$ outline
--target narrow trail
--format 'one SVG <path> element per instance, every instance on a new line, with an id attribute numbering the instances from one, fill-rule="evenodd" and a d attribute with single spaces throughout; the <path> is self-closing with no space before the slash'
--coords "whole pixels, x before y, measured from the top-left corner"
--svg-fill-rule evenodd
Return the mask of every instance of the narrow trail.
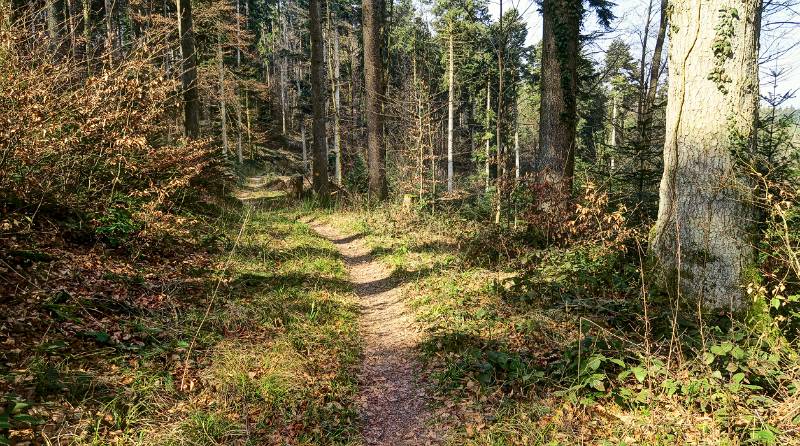
<path id="1" fill-rule="evenodd" d="M 313 230 L 334 244 L 343 257 L 362 308 L 360 327 L 365 344 L 365 352 L 359 378 L 361 393 L 359 397 L 359 409 L 364 422 L 364 437 L 366 446 L 426 445 L 435 443 L 435 434 L 426 426 L 430 416 L 426 407 L 426 390 L 416 380 L 419 364 L 414 351 L 420 337 L 413 325 L 413 316 L 402 300 L 400 290 L 392 278 L 390 269 L 372 257 L 369 250 L 357 235 L 345 236 L 329 226 L 312 221 L 308 223 Z"/>

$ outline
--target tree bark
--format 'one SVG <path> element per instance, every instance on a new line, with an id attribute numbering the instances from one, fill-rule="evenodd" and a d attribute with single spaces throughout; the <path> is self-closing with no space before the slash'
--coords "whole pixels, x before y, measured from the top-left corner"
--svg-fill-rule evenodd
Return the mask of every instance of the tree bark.
<path id="1" fill-rule="evenodd" d="M 504 70 L 503 65 L 506 40 L 503 30 L 503 1 L 499 0 L 499 36 L 502 40 L 498 46 L 497 58 L 498 78 L 497 112 L 496 119 L 496 164 L 497 176 L 496 181 L 497 203 L 495 217 L 495 224 L 499 224 L 501 217 L 503 201 L 506 197 L 506 193 L 502 190 L 507 168 L 505 158 L 505 149 L 503 143 L 502 132 L 504 87 L 503 83 L 504 79 Z"/>
<path id="2" fill-rule="evenodd" d="M 543 0 L 543 51 L 542 60 L 539 147 L 534 160 L 534 172 L 539 176 L 539 180 L 552 184 L 567 193 L 571 192 L 574 169 L 576 127 L 577 62 L 579 47 L 579 32 L 582 6 L 580 0 Z"/>
<path id="3" fill-rule="evenodd" d="M 385 156 L 386 156 L 382 132 L 382 103 L 381 96 L 383 92 L 383 63 L 380 49 L 382 40 L 381 36 L 383 4 L 381 0 L 362 0 L 364 56 L 364 66 L 366 89 L 367 143 L 368 151 L 369 191 L 371 197 L 380 200 L 385 199 L 387 195 Z"/>
<path id="4" fill-rule="evenodd" d="M 454 179 L 453 160 L 453 141 L 454 119 L 454 55 L 452 25 L 449 40 L 449 56 L 448 79 L 448 112 L 447 145 L 447 188 L 448 192 L 452 192 Z"/>
<path id="5" fill-rule="evenodd" d="M 221 38 L 218 37 L 218 42 L 219 76 L 219 91 L 220 113 L 221 126 L 222 152 L 223 156 L 227 156 L 229 147 L 227 129 L 225 81 L 224 76 L 224 55 L 221 42 Z"/>
<path id="6" fill-rule="evenodd" d="M 106 31 L 106 50 L 111 61 L 115 60 L 115 34 L 113 16 L 114 12 L 113 8 L 114 4 L 114 0 L 104 0 L 104 8 Z"/>
<path id="7" fill-rule="evenodd" d="M 312 181 L 314 191 L 321 200 L 326 201 L 329 195 L 328 184 L 328 170 L 327 151 L 325 142 L 326 136 L 325 114 L 326 92 L 324 59 L 323 50 L 320 0 L 310 0 L 309 6 L 310 10 L 309 18 L 311 43 L 311 74 L 313 121 L 312 126 L 313 140 L 312 144 L 313 160 L 313 177 Z"/>
<path id="8" fill-rule="evenodd" d="M 329 34 L 332 41 L 332 49 L 330 49 L 329 60 L 331 84 L 331 92 L 333 100 L 333 151 L 335 158 L 334 175 L 335 183 L 341 185 L 342 181 L 341 127 L 340 122 L 341 110 L 340 75 L 339 35 L 336 25 L 332 23 L 333 21 L 329 6 L 328 20 L 329 28 Z"/>
<path id="9" fill-rule="evenodd" d="M 91 59 L 92 55 L 91 52 L 92 48 L 91 45 L 92 23 L 92 19 L 91 0 L 83 0 L 83 32 L 84 56 L 87 61 Z"/>
<path id="10" fill-rule="evenodd" d="M 300 123 L 301 137 L 302 159 L 302 170 L 304 176 L 308 174 L 308 166 L 307 145 L 306 128 L 305 123 L 305 119 L 301 119 Z"/>
<path id="11" fill-rule="evenodd" d="M 489 191 L 491 182 L 491 155 L 490 140 L 487 136 L 485 143 L 485 154 L 486 158 L 485 163 L 485 171 L 486 181 L 485 188 L 487 192 Z M 486 123 L 485 128 L 488 133 L 490 127 L 491 97 L 491 82 L 487 78 L 486 103 Z"/>
<path id="12" fill-rule="evenodd" d="M 661 68 L 661 61 L 669 14 L 668 9 L 668 0 L 661 0 L 659 29 L 654 48 L 650 66 L 648 89 L 644 106 L 644 115 L 650 118 L 649 114 L 655 101 Z"/>
<path id="13" fill-rule="evenodd" d="M 744 289 L 753 260 L 753 224 L 752 193 L 746 179 L 737 168 L 734 153 L 754 150 L 759 85 L 757 60 L 760 19 L 760 0 L 676 0 L 671 3 L 669 63 L 669 99 L 666 121 L 667 130 L 664 148 L 664 172 L 661 180 L 658 219 L 652 233 L 651 248 L 664 283 L 674 298 L 699 303 L 704 309 L 741 311 L 748 303 Z"/>
<path id="14" fill-rule="evenodd" d="M 182 79 L 184 110 L 184 133 L 187 138 L 192 139 L 198 138 L 200 133 L 199 122 L 200 108 L 197 84 L 197 56 L 195 50 L 195 41 L 190 0 L 177 0 L 178 12 L 178 22 L 183 70 Z"/>
<path id="15" fill-rule="evenodd" d="M 62 10 L 58 0 L 46 0 L 46 19 L 47 31 L 49 42 L 49 47 L 53 53 L 58 53 L 60 50 L 61 44 L 60 40 L 61 38 Z"/>

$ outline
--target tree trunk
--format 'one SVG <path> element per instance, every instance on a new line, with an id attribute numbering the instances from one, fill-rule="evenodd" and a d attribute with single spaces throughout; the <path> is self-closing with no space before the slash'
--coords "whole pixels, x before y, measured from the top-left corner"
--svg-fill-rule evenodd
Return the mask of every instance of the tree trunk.
<path id="1" fill-rule="evenodd" d="M 667 131 L 664 148 L 664 172 L 661 180 L 658 219 L 652 233 L 651 248 L 665 284 L 674 297 L 699 303 L 703 308 L 717 310 L 742 310 L 747 302 L 744 289 L 753 260 L 753 215 L 751 189 L 737 167 L 734 152 L 751 152 L 754 148 L 759 86 L 757 61 L 760 20 L 760 0 L 676 0 L 671 3 L 669 63 L 669 99 L 666 122 Z"/>
<path id="2" fill-rule="evenodd" d="M 114 13 L 113 7 L 114 5 L 114 0 L 105 0 L 104 4 L 104 8 L 106 31 L 106 49 L 109 60 L 113 61 L 115 58 L 114 49 L 115 51 L 115 34 L 113 17 Z"/>
<path id="3" fill-rule="evenodd" d="M 485 154 L 486 158 L 485 163 L 485 170 L 486 182 L 485 187 L 487 192 L 489 191 L 491 182 L 491 159 L 490 140 L 487 136 L 485 143 Z M 491 98 L 491 82 L 487 80 L 486 112 L 486 123 L 485 127 L 487 132 L 488 132 L 490 126 Z"/>
<path id="4" fill-rule="evenodd" d="M 617 99 L 616 95 L 612 91 L 612 106 L 611 127 L 611 131 L 609 139 L 609 146 L 612 148 L 616 148 L 617 144 L 617 124 L 618 116 Z"/>
<path id="5" fill-rule="evenodd" d="M 191 0 L 178 0 L 178 26 L 181 46 L 181 54 L 183 66 L 182 80 L 184 108 L 184 133 L 187 138 L 194 139 L 199 138 L 199 117 L 200 111 L 199 96 L 197 86 L 197 58 L 195 50 L 195 40 L 192 19 Z"/>
<path id="6" fill-rule="evenodd" d="M 73 59 L 76 59 L 77 52 L 76 43 L 76 21 L 75 17 L 76 9 L 73 0 L 66 0 L 64 4 L 64 14 L 67 27 L 67 30 L 69 34 L 70 47 L 70 51 Z"/>
<path id="7" fill-rule="evenodd" d="M 251 114 L 249 96 L 249 91 L 245 89 L 245 102 L 246 124 L 247 135 L 248 155 L 249 159 L 253 160 L 252 148 L 252 137 Z"/>
<path id="8" fill-rule="evenodd" d="M 50 49 L 55 53 L 59 52 L 60 48 L 60 40 L 61 36 L 60 30 L 62 19 L 61 14 L 62 10 L 58 0 L 46 0 L 46 16 L 47 18 L 46 23 Z"/>
<path id="9" fill-rule="evenodd" d="M 222 149 L 223 156 L 227 156 L 229 147 L 228 144 L 228 140 L 226 116 L 226 98 L 224 72 L 224 55 L 221 42 L 221 38 L 218 37 L 218 47 L 217 49 L 219 62 L 219 89 L 220 113 L 221 127 Z"/>
<path id="10" fill-rule="evenodd" d="M 579 47 L 579 31 L 582 6 L 580 0 L 543 0 L 543 52 L 542 59 L 539 146 L 534 162 L 534 172 L 539 176 L 539 180 L 552 184 L 567 193 L 571 192 L 574 169 L 576 127 L 576 108 L 577 74 L 576 69 Z"/>
<path id="11" fill-rule="evenodd" d="M 385 157 L 385 147 L 383 143 L 381 95 L 383 94 L 383 65 L 380 48 L 382 40 L 381 36 L 383 4 L 381 0 L 363 0 L 362 5 L 363 23 L 364 65 L 366 92 L 367 140 L 368 152 L 369 190 L 371 197 L 380 200 L 386 198 L 387 192 Z"/>
<path id="12" fill-rule="evenodd" d="M 311 43 L 311 77 L 313 120 L 312 126 L 313 142 L 313 176 L 312 180 L 313 188 L 319 199 L 325 201 L 329 198 L 328 183 L 328 170 L 327 153 L 325 141 L 326 137 L 325 114 L 326 91 L 321 19 L 320 0 L 310 0 L 309 6 L 310 10 L 309 18 Z"/>
<path id="13" fill-rule="evenodd" d="M 340 117 L 341 102 L 340 85 L 340 66 L 339 43 L 339 34 L 334 25 L 333 40 L 333 85 L 334 125 L 334 133 L 333 137 L 334 141 L 335 163 L 335 180 L 337 184 L 342 185 L 342 165 Z"/>
<path id="14" fill-rule="evenodd" d="M 301 136 L 302 158 L 302 170 L 304 176 L 308 174 L 308 166 L 307 145 L 306 128 L 305 123 L 305 119 L 301 119 L 300 124 Z"/>
<path id="15" fill-rule="evenodd" d="M 87 61 L 91 59 L 92 55 L 91 39 L 92 33 L 91 0 L 83 0 L 83 22 L 84 56 Z"/>
<path id="16" fill-rule="evenodd" d="M 452 25 L 449 40 L 449 51 L 448 84 L 448 112 L 447 145 L 447 188 L 448 192 L 453 192 L 453 186 L 454 175 L 453 166 L 453 139 L 454 117 L 454 55 Z"/>
<path id="17" fill-rule="evenodd" d="M 649 114 L 655 101 L 657 91 L 658 81 L 660 75 L 661 65 L 661 60 L 665 38 L 669 14 L 668 9 L 668 0 L 661 0 L 659 29 L 651 61 L 647 94 L 645 102 L 644 114 L 650 118 Z"/>
<path id="18" fill-rule="evenodd" d="M 236 105 L 235 109 L 237 121 L 237 145 L 236 150 L 237 162 L 242 165 L 243 162 L 242 139 L 242 134 L 243 126 L 242 122 L 241 103 L 240 97 L 237 91 L 236 98 Z"/>
<path id="19" fill-rule="evenodd" d="M 521 168 L 520 151 L 519 140 L 519 136 L 518 123 L 515 128 L 514 138 L 515 158 L 515 179 L 519 181 L 521 174 L 520 170 Z"/>
<path id="20" fill-rule="evenodd" d="M 241 35 L 240 12 L 240 0 L 236 0 L 236 17 L 235 15 L 236 21 L 236 59 L 237 67 L 239 67 L 241 63 Z"/>

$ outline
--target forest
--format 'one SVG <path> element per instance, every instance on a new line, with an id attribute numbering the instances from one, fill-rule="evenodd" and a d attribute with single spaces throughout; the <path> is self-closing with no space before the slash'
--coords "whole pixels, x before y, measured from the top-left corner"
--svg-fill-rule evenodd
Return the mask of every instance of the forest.
<path id="1" fill-rule="evenodd" d="M 800 31 L 799 0 L 0 0 L 0 445 L 422 445 L 800 445 Z"/>

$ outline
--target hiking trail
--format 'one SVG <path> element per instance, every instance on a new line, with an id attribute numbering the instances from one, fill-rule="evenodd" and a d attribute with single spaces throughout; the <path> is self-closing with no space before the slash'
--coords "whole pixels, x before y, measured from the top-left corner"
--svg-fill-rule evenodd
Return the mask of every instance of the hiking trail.
<path id="1" fill-rule="evenodd" d="M 342 256 L 346 265 L 361 307 L 360 329 L 364 342 L 364 356 L 359 376 L 359 381 L 361 389 L 358 402 L 363 424 L 363 433 L 366 446 L 425 445 L 435 443 L 436 438 L 427 425 L 430 416 L 427 406 L 426 390 L 416 378 L 420 369 L 415 352 L 420 336 L 414 325 L 414 318 L 402 299 L 400 286 L 393 277 L 391 269 L 375 259 L 359 235 L 344 236 L 332 227 L 312 220 L 307 222 L 312 229 L 333 243 Z"/>

